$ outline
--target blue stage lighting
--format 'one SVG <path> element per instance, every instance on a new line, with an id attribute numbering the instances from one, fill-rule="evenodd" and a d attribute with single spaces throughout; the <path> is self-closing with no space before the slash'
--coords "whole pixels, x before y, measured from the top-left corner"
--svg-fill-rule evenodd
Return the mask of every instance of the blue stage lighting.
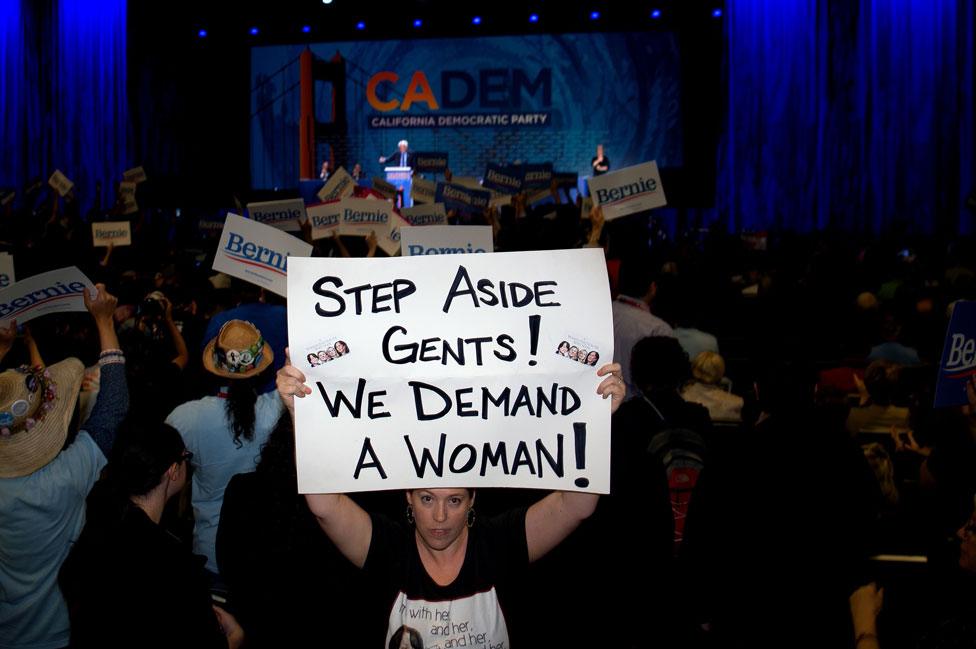
<path id="1" fill-rule="evenodd" d="M 306 25 L 302 27 L 302 32 L 304 33 L 308 33 L 311 31 L 311 27 L 308 25 Z"/>
<path id="2" fill-rule="evenodd" d="M 259 30 L 257 27 L 254 27 L 250 28 L 249 33 L 253 36 L 257 35 L 259 34 Z"/>
<path id="3" fill-rule="evenodd" d="M 590 19 L 593 20 L 598 20 L 600 17 L 600 12 L 598 11 L 592 11 L 590 15 Z"/>
<path id="4" fill-rule="evenodd" d="M 713 18 L 721 18 L 723 14 L 722 9 L 720 8 L 714 8 L 711 14 Z"/>
<path id="5" fill-rule="evenodd" d="M 662 13 L 660 9 L 655 9 L 651 11 L 650 17 L 653 19 L 657 19 L 661 18 Z"/>
<path id="6" fill-rule="evenodd" d="M 537 23 L 540 17 L 536 14 L 534 13 L 529 15 L 529 22 L 532 23 Z"/>
<path id="7" fill-rule="evenodd" d="M 422 23 L 423 24 L 421 19 L 415 19 L 413 22 L 413 27 L 418 28 L 422 27 Z"/>
<path id="8" fill-rule="evenodd" d="M 366 26 L 365 22 L 359 21 L 356 25 L 357 30 L 365 30 Z"/>
<path id="9" fill-rule="evenodd" d="M 208 33 L 205 29 L 200 29 L 198 32 L 198 36 L 199 38 L 203 38 L 207 37 Z"/>
<path id="10" fill-rule="evenodd" d="M 480 16 L 474 16 L 472 19 L 472 24 L 476 25 L 480 25 L 482 20 Z"/>

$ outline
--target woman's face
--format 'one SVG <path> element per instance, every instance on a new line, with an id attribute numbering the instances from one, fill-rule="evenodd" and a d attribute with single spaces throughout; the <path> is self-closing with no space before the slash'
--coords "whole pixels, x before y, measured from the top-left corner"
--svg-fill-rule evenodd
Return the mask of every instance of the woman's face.
<path id="1" fill-rule="evenodd" d="M 439 488 L 437 489 L 418 489 L 406 492 L 407 500 L 413 510 L 416 530 L 422 542 L 431 550 L 444 550 L 456 543 L 467 530 L 467 513 L 473 504 L 473 497 L 466 488 Z"/>
<path id="2" fill-rule="evenodd" d="M 579 349 L 574 346 L 575 347 L 570 347 L 569 352 L 569 358 L 573 360 L 577 360 L 578 353 Z"/>
<path id="3" fill-rule="evenodd" d="M 311 367 L 319 366 L 320 362 L 316 354 L 309 354 L 307 359 Z"/>
<path id="4" fill-rule="evenodd" d="M 321 362 L 325 362 L 329 360 L 329 357 L 327 351 L 323 350 L 319 352 L 318 353 L 318 357 Z"/>
<path id="5" fill-rule="evenodd" d="M 326 352 L 330 360 L 335 359 L 337 356 L 336 350 L 332 347 L 328 348 Z"/>
<path id="6" fill-rule="evenodd" d="M 589 365 L 595 365 L 597 361 L 598 357 L 598 353 L 594 351 L 590 351 L 586 358 L 586 363 Z"/>
<path id="7" fill-rule="evenodd" d="M 348 350 L 347 346 L 341 342 L 337 342 L 335 346 L 336 352 L 340 355 L 345 354 Z"/>
<path id="8" fill-rule="evenodd" d="M 568 355 L 569 347 L 568 343 L 563 343 L 559 346 L 558 351 L 558 353 L 564 356 Z"/>
<path id="9" fill-rule="evenodd" d="M 587 350 L 583 349 L 579 349 L 577 357 L 577 360 L 582 363 L 586 363 L 585 362 L 587 354 Z"/>
<path id="10" fill-rule="evenodd" d="M 970 519 L 957 532 L 957 537 L 961 540 L 959 564 L 960 568 L 971 574 L 976 574 L 976 512 L 974 512 Z"/>

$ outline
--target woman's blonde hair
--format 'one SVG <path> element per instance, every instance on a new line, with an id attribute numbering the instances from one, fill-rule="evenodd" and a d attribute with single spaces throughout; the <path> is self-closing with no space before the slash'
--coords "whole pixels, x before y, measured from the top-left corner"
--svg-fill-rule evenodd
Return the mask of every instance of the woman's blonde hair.
<path id="1" fill-rule="evenodd" d="M 879 443 L 862 444 L 862 450 L 877 480 L 883 496 L 890 505 L 897 505 L 899 501 L 899 493 L 895 481 L 893 462 L 887 450 Z"/>
<path id="2" fill-rule="evenodd" d="M 702 351 L 694 359 L 692 365 L 692 374 L 694 379 L 703 383 L 713 385 L 718 384 L 724 376 L 725 372 L 725 362 L 721 355 L 715 352 L 709 351 Z"/>

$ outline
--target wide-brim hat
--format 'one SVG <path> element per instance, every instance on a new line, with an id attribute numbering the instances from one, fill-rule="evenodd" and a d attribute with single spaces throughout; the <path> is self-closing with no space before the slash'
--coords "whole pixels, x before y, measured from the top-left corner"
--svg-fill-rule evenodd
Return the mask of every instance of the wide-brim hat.
<path id="1" fill-rule="evenodd" d="M 47 465 L 58 455 L 64 445 L 84 374 L 84 365 L 77 358 L 69 358 L 41 370 L 27 368 L 13 369 L 0 373 L 0 478 L 14 478 L 28 475 Z"/>
<path id="2" fill-rule="evenodd" d="M 203 352 L 203 365 L 208 372 L 224 378 L 235 379 L 246 379 L 257 375 L 264 371 L 274 360 L 274 354 L 258 328 L 251 322 L 234 319 L 225 323 L 215 338 L 208 342 Z"/>

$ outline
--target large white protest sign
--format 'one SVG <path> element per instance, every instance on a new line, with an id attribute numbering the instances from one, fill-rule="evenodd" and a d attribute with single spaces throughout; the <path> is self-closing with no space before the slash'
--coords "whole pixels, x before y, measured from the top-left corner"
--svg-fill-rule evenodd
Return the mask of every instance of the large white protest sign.
<path id="1" fill-rule="evenodd" d="M 98 222 L 92 223 L 93 247 L 106 247 L 111 244 L 117 247 L 131 245 L 131 225 L 129 221 L 114 221 L 110 222 Z"/>
<path id="2" fill-rule="evenodd" d="M 306 257 L 312 253 L 311 245 L 278 229 L 228 212 L 212 269 L 239 278 L 287 297 L 287 284 L 288 256 Z"/>
<path id="3" fill-rule="evenodd" d="M 341 222 L 339 228 L 340 235 L 368 236 L 372 231 L 378 237 L 382 236 L 389 230 L 393 209 L 392 204 L 384 200 L 349 198 L 341 201 Z"/>
<path id="4" fill-rule="evenodd" d="M 412 226 L 443 225 L 447 225 L 447 217 L 444 205 L 440 203 L 434 203 L 430 204 L 423 204 L 401 210 L 402 215 Z"/>
<path id="5" fill-rule="evenodd" d="M 286 200 L 249 203 L 247 207 L 248 216 L 254 220 L 286 231 L 297 232 L 301 230 L 300 223 L 306 220 L 306 210 L 304 201 L 300 198 Z"/>
<path id="6" fill-rule="evenodd" d="M 70 180 L 59 170 L 55 170 L 49 179 L 48 184 L 57 191 L 59 195 L 63 197 L 70 191 L 74 184 L 71 180 Z"/>
<path id="7" fill-rule="evenodd" d="M 317 194 L 318 198 L 323 202 L 341 199 L 350 196 L 355 191 L 356 183 L 352 177 L 343 167 L 339 167 L 332 175 Z"/>
<path id="8" fill-rule="evenodd" d="M 147 177 L 142 166 L 138 166 L 123 172 L 123 179 L 137 184 L 146 181 Z"/>
<path id="9" fill-rule="evenodd" d="M 71 266 L 33 276 L 16 283 L 0 291 L 0 323 L 5 324 L 14 318 L 18 324 L 23 324 L 35 318 L 52 313 L 71 312 L 86 312 L 83 293 L 86 288 L 94 289 L 92 282 L 77 267 Z"/>
<path id="10" fill-rule="evenodd" d="M 7 288 L 16 282 L 14 268 L 14 261 L 13 256 L 9 253 L 5 252 L 0 254 L 0 289 Z"/>
<path id="11" fill-rule="evenodd" d="M 312 228 L 312 239 L 316 240 L 328 237 L 338 232 L 341 222 L 342 208 L 341 201 L 332 201 L 310 206 L 306 210 L 307 216 Z"/>
<path id="12" fill-rule="evenodd" d="M 610 403 L 597 395 L 597 369 L 613 357 L 610 298 L 604 257 L 600 249 L 550 251 L 379 259 L 294 258 L 290 263 L 288 317 L 291 361 L 304 372 L 313 393 L 296 401 L 296 442 L 299 492 L 322 493 L 426 487 L 528 487 L 608 493 Z"/>
<path id="13" fill-rule="evenodd" d="M 474 226 L 436 225 L 410 228 L 409 232 L 401 232 L 401 249 L 404 256 L 450 254 L 493 253 L 493 231 L 491 226 Z"/>
<path id="14" fill-rule="evenodd" d="M 591 195 L 597 205 L 602 207 L 605 220 L 609 221 L 630 214 L 666 205 L 666 199 L 655 160 L 598 176 L 591 177 L 587 181 Z"/>
<path id="15" fill-rule="evenodd" d="M 414 204 L 423 203 L 435 203 L 436 183 L 416 176 L 412 179 L 411 186 L 411 197 Z"/>

